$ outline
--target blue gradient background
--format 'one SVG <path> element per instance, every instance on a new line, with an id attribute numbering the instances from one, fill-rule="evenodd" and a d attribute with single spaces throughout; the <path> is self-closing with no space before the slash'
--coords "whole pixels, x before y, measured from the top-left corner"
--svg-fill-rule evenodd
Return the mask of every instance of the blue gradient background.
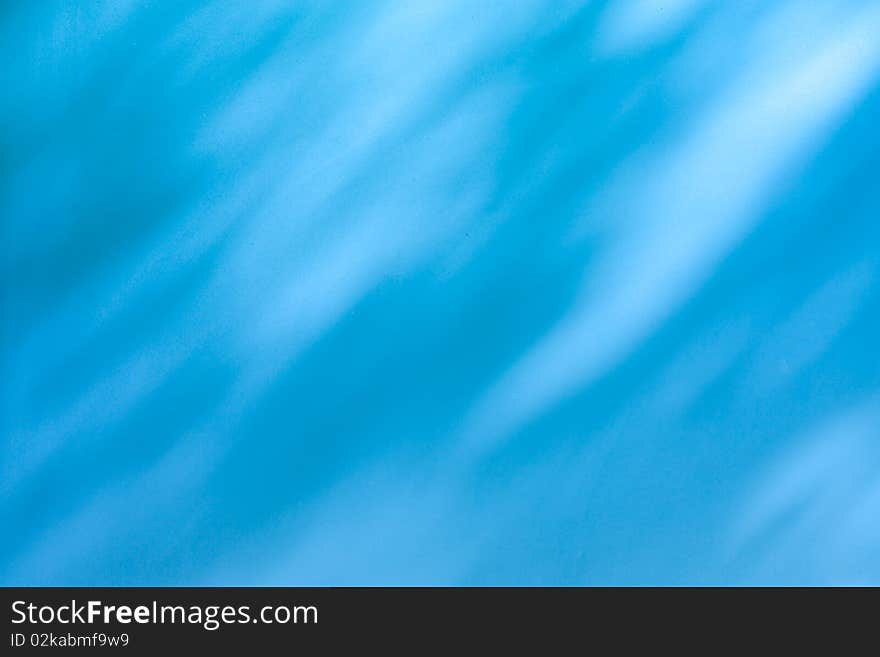
<path id="1" fill-rule="evenodd" d="M 641 584 L 880 584 L 880 2 L 844 0 L 365 1 L 364 2 L 4 2 L 0 11 L 0 211 L 2 215 L 2 447 L 0 451 L 0 583 L 36 585 Z"/>

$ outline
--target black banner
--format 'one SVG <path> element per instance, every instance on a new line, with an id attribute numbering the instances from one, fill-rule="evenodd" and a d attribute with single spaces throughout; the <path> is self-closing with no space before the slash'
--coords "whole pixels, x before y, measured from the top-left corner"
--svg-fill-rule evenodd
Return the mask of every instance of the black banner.
<path id="1" fill-rule="evenodd" d="M 3 655 L 46 650 L 146 654 L 215 650 L 308 650 L 331 654 L 334 649 L 407 650 L 418 654 L 430 648 L 462 650 L 480 645 L 489 647 L 546 648 L 553 644 L 583 651 L 611 642 L 615 649 L 651 645 L 679 646 L 709 635 L 726 644 L 765 645 L 768 635 L 803 638 L 844 612 L 847 635 L 874 627 L 877 590 L 815 589 L 614 589 L 579 588 L 8 588 L 2 589 L 4 612 Z"/>

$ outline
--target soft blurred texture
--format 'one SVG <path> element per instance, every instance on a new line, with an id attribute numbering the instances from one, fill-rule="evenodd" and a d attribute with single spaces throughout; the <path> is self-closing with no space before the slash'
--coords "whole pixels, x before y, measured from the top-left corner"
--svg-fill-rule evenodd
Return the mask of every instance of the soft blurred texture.
<path id="1" fill-rule="evenodd" d="M 2 218 L 2 388 L 0 392 L 0 583 L 37 585 L 670 584 L 880 584 L 880 4 L 875 0 L 485 0 L 19 2 L 0 4 L 0 211 Z"/>

